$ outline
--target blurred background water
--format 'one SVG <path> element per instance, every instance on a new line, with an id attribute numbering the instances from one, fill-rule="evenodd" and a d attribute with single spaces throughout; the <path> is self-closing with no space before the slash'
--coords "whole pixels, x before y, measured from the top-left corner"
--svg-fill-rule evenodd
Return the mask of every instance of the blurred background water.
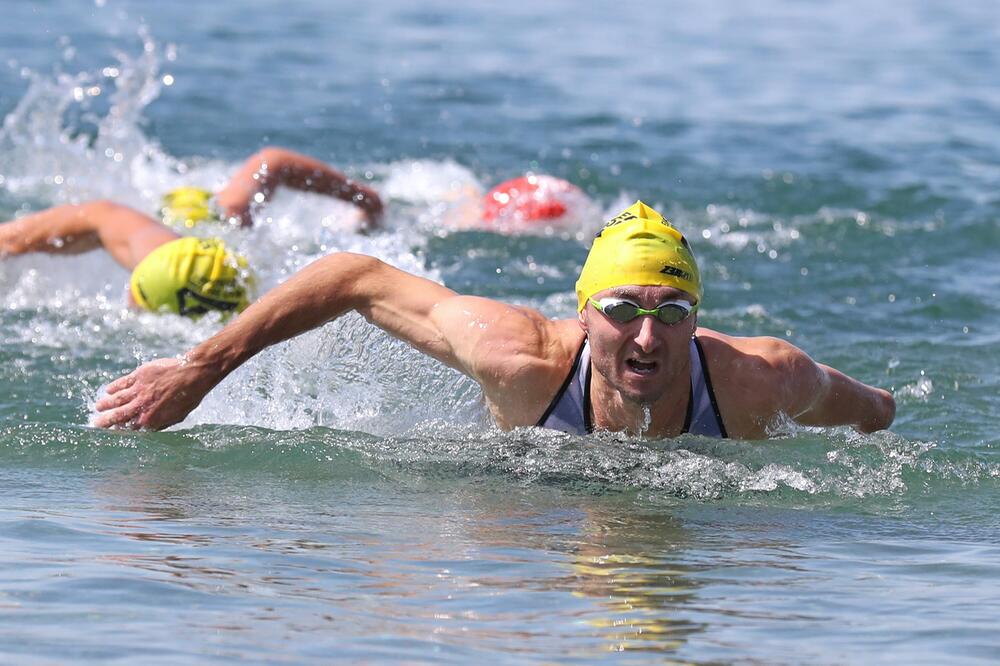
<path id="1" fill-rule="evenodd" d="M 821 360 L 895 393 L 899 414 L 891 433 L 789 428 L 771 442 L 578 438 L 530 429 L 501 434 L 488 423 L 474 385 L 350 317 L 258 356 L 225 381 L 184 424 L 167 433 L 108 433 L 86 426 L 99 387 L 141 361 L 179 353 L 217 330 L 221 323 L 137 314 L 124 308 L 125 273 L 100 253 L 72 258 L 28 257 L 0 262 L 0 464 L 7 500 L 0 512 L 0 652 L 9 660 L 278 661 L 605 661 L 727 663 L 992 662 L 1000 657 L 998 583 L 998 342 L 1000 119 L 1000 21 L 993 2 L 728 2 L 618 3 L 402 3 L 246 3 L 7 2 L 0 34 L 0 220 L 66 202 L 106 196 L 152 213 L 162 192 L 182 182 L 217 188 L 245 157 L 266 144 L 282 145 L 320 157 L 375 187 L 389 202 L 384 232 L 354 235 L 352 211 L 320 197 L 284 192 L 258 213 L 256 228 L 228 236 L 257 266 L 264 289 L 333 249 L 365 252 L 463 291 L 531 305 L 552 316 L 573 316 L 572 287 L 594 228 L 637 197 L 659 208 L 693 239 L 708 284 L 701 324 L 736 334 L 783 336 Z M 455 223 L 492 184 L 529 170 L 563 177 L 582 187 L 594 202 L 562 229 L 519 237 L 465 229 Z"/>

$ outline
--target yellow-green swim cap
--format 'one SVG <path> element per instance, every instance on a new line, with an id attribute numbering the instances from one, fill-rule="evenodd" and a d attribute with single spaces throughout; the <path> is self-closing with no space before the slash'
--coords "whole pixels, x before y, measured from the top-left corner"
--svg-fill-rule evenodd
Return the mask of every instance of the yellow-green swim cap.
<path id="1" fill-rule="evenodd" d="M 213 193 L 204 189 L 192 187 L 182 187 L 173 190 L 164 195 L 161 204 L 161 215 L 163 223 L 169 227 L 190 229 L 202 222 L 222 222 L 222 217 L 216 208 L 213 201 Z"/>
<path id="2" fill-rule="evenodd" d="M 698 266 L 685 237 L 657 212 L 642 202 L 637 202 L 606 223 L 595 239 L 576 285 L 579 312 L 583 310 L 591 296 L 606 289 L 626 285 L 659 285 L 677 288 L 695 297 L 699 304 L 703 295 Z"/>
<path id="3" fill-rule="evenodd" d="M 248 290 L 253 286 L 253 279 L 248 270 L 245 258 L 230 252 L 221 240 L 213 238 L 206 239 L 187 237 L 165 243 L 147 255 L 132 272 L 130 286 L 132 296 L 141 307 L 154 312 L 164 310 L 183 315 L 196 316 L 211 310 L 242 312 L 249 304 Z"/>

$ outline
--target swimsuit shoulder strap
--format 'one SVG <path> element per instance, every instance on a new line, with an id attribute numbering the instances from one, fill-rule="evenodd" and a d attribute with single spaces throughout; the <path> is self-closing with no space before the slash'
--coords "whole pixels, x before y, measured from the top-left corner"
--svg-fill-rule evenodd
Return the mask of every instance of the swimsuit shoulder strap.
<path id="1" fill-rule="evenodd" d="M 558 430 L 572 434 L 584 435 L 591 431 L 587 407 L 589 403 L 590 357 L 589 342 L 585 339 L 580 348 L 570 372 L 543 415 L 537 425 L 541 427 Z"/>
<path id="2" fill-rule="evenodd" d="M 712 437 L 727 438 L 727 434 L 711 383 L 703 349 L 697 338 L 693 337 L 690 343 L 691 375 L 691 397 L 689 403 L 686 431 L 694 434 Z"/>

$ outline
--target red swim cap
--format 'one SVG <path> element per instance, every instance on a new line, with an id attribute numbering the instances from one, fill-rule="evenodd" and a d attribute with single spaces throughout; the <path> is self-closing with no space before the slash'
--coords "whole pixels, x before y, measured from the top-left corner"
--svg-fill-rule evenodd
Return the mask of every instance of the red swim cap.
<path id="1" fill-rule="evenodd" d="M 576 197 L 581 198 L 585 196 L 579 188 L 565 180 L 547 175 L 536 175 L 530 173 L 524 176 L 505 181 L 488 192 L 483 198 L 483 220 L 489 222 L 543 222 L 553 220 L 566 213 L 568 200 Z"/>

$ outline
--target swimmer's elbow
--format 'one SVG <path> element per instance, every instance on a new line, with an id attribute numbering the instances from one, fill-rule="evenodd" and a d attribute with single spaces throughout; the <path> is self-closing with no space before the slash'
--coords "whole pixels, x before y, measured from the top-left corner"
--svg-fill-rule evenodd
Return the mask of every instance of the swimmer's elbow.
<path id="1" fill-rule="evenodd" d="M 388 265 L 381 260 L 372 256 L 349 252 L 334 252 L 317 261 L 317 265 L 321 265 L 324 270 L 353 277 L 366 277 L 379 271 L 383 267 Z M 341 279 L 346 276 L 338 275 Z"/>
<path id="2" fill-rule="evenodd" d="M 888 391 L 876 388 L 872 388 L 870 417 L 858 425 L 858 430 L 865 433 L 869 433 L 889 428 L 894 421 L 896 410 L 896 404 L 893 396 Z"/>
<path id="3" fill-rule="evenodd" d="M 880 427 L 880 429 L 888 429 L 894 421 L 896 413 L 896 403 L 894 397 L 887 391 L 882 391 L 885 395 L 884 401 L 883 416 Z"/>
<path id="4" fill-rule="evenodd" d="M 367 255 L 348 252 L 335 252 L 324 257 L 316 262 L 316 266 L 322 270 L 330 282 L 342 286 L 354 285 L 375 279 L 389 266 L 378 258 Z"/>
<path id="5" fill-rule="evenodd" d="M 269 170 L 279 170 L 284 168 L 293 159 L 294 153 L 286 149 L 275 146 L 265 146 L 247 160 L 259 165 L 259 168 L 265 168 Z"/>
<path id="6" fill-rule="evenodd" d="M 330 300 L 365 314 L 364 310 L 373 296 L 387 281 L 386 274 L 390 269 L 389 265 L 377 258 L 366 255 L 347 252 L 337 252 L 321 258 L 308 270 L 317 271 L 319 275 L 308 276 L 307 281 L 316 290 L 316 296 L 323 301 Z"/>

